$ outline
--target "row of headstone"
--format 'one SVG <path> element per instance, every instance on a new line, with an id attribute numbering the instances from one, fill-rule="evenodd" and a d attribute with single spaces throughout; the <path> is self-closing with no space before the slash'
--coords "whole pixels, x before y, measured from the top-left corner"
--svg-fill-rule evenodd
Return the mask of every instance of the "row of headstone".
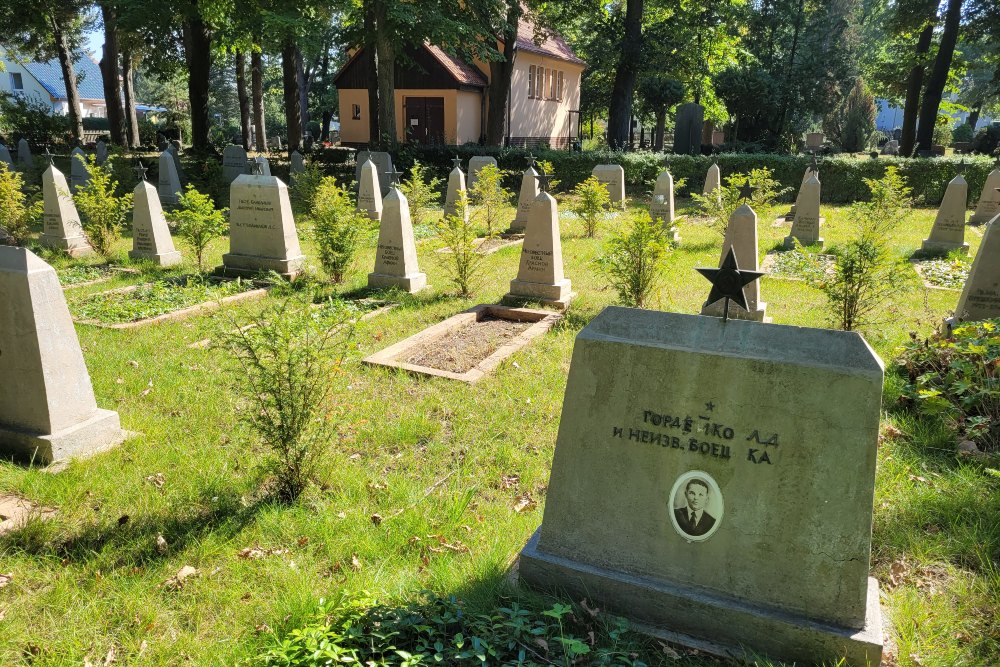
<path id="1" fill-rule="evenodd" d="M 18 148 L 17 152 L 19 165 L 23 168 L 30 168 L 34 166 L 34 160 L 28 143 L 26 139 L 22 137 L 18 143 Z"/>

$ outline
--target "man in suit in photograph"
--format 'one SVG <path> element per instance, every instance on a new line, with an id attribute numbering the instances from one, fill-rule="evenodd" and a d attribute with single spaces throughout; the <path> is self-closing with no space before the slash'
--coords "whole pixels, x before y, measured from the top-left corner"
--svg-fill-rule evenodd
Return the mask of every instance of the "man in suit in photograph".
<path id="1" fill-rule="evenodd" d="M 708 484 L 701 479 L 693 478 L 686 483 L 685 490 L 685 497 L 687 505 L 683 507 L 675 508 L 675 518 L 682 531 L 691 536 L 702 536 L 709 532 L 715 524 L 716 519 L 705 510 L 709 501 L 710 490 Z"/>

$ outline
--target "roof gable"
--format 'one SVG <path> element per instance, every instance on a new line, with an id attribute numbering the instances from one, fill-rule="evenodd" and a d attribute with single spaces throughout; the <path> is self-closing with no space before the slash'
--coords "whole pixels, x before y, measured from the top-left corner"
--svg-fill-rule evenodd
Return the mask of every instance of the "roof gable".
<path id="1" fill-rule="evenodd" d="M 470 87 L 483 88 L 489 84 L 482 72 L 475 67 L 435 46 L 425 44 L 420 47 L 406 50 L 409 62 L 395 64 L 395 88 L 400 89 L 450 89 Z M 334 82 L 337 87 L 343 89 L 368 89 L 368 56 L 364 48 L 360 48 L 335 77 Z"/>
<path id="2" fill-rule="evenodd" d="M 576 56 L 573 50 L 559 34 L 551 30 L 545 29 L 537 30 L 536 25 L 528 20 L 523 19 L 519 22 L 517 37 L 517 49 L 530 52 L 585 66 L 586 62 Z"/>

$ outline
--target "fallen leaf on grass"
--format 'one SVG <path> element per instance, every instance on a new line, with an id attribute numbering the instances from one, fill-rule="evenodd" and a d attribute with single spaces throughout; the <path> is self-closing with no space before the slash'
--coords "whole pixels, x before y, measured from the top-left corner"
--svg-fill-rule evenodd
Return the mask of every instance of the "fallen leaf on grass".
<path id="1" fill-rule="evenodd" d="M 929 486 L 933 486 L 933 482 L 922 476 L 912 475 L 914 474 L 909 474 L 907 478 L 911 481 L 917 482 L 925 484 Z"/>
<path id="2" fill-rule="evenodd" d="M 117 522 L 119 526 L 123 526 L 127 524 L 130 520 L 130 516 L 126 514 L 121 516 L 120 516 Z"/>
<path id="3" fill-rule="evenodd" d="M 158 489 L 162 489 L 165 483 L 165 476 L 160 472 L 145 477 L 145 481 L 149 482 Z"/>
<path id="4" fill-rule="evenodd" d="M 520 479 L 518 475 L 502 475 L 500 481 L 500 489 L 505 490 L 517 487 L 519 483 Z"/>
<path id="5" fill-rule="evenodd" d="M 138 368 L 139 367 L 139 363 L 137 361 L 133 360 L 129 360 L 127 363 L 134 368 Z"/>
<path id="6" fill-rule="evenodd" d="M 170 590 L 180 590 L 183 586 L 186 579 L 198 573 L 198 570 L 191 566 L 187 566 L 182 567 L 175 576 L 168 579 L 164 582 L 164 587 Z"/>
<path id="7" fill-rule="evenodd" d="M 297 543 L 299 547 L 303 547 L 309 543 L 310 538 L 307 536 L 301 536 L 300 538 L 299 536 Z"/>
<path id="8" fill-rule="evenodd" d="M 588 606 L 586 598 L 585 598 L 580 601 L 580 605 L 582 609 L 586 612 L 592 617 L 596 618 L 600 610 L 596 607 L 592 608 Z"/>
<path id="9" fill-rule="evenodd" d="M 0 574 L 0 588 L 3 588 L 13 580 L 13 574 Z"/>
<path id="10" fill-rule="evenodd" d="M 146 396 L 150 393 L 151 393 L 153 386 L 153 381 L 151 378 L 148 383 L 147 388 L 140 392 L 140 396 Z"/>
<path id="11" fill-rule="evenodd" d="M 158 553 L 163 554 L 167 552 L 168 548 L 168 544 L 162 534 L 158 534 L 156 540 L 156 549 Z"/>
<path id="12" fill-rule="evenodd" d="M 533 510 L 537 505 L 537 503 L 527 492 L 518 497 L 517 501 L 513 509 L 515 512 L 520 513 Z"/>
<path id="13" fill-rule="evenodd" d="M 903 560 L 897 560 L 890 565 L 889 582 L 891 588 L 894 588 L 902 584 L 907 575 L 910 573 L 911 567 Z"/>
<path id="14" fill-rule="evenodd" d="M 682 657 L 679 653 L 669 646 L 661 641 L 657 641 L 660 647 L 663 654 L 672 660 L 677 660 Z"/>
<path id="15" fill-rule="evenodd" d="M 237 553 L 237 557 L 241 559 L 254 560 L 263 558 L 269 556 L 281 555 L 289 553 L 288 549 L 279 548 L 265 549 L 258 546 L 256 547 L 248 547 L 241 550 Z"/>
<path id="16" fill-rule="evenodd" d="M 255 632 L 258 634 L 271 633 L 271 627 L 265 623 L 262 623 L 255 626 Z"/>
<path id="17" fill-rule="evenodd" d="M 376 513 L 370 517 L 371 521 L 375 526 L 379 526 L 383 521 L 383 517 L 380 514 Z"/>
<path id="18" fill-rule="evenodd" d="M 360 571 L 362 568 L 362 563 L 356 554 L 353 554 L 352 557 L 351 567 L 356 571 Z"/>

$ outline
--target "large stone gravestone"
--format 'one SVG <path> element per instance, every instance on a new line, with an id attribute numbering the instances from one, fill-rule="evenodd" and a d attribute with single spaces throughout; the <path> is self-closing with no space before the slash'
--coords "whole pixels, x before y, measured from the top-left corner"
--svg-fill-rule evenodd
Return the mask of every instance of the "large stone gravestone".
<path id="1" fill-rule="evenodd" d="M 469 212 L 465 179 L 465 174 L 457 164 L 449 174 L 444 211 L 444 215 L 449 215 L 462 216 L 467 222 L 469 219 Z M 463 193 L 466 194 L 465 206 L 462 205 Z"/>
<path id="2" fill-rule="evenodd" d="M 719 264 L 720 268 L 732 247 L 739 269 L 759 271 L 758 250 L 757 215 L 749 205 L 743 204 L 731 215 L 725 234 Z M 743 289 L 748 306 L 748 311 L 735 304 L 730 304 L 729 318 L 752 320 L 759 322 L 769 322 L 770 318 L 766 317 L 766 304 L 761 299 L 759 278 L 746 285 Z M 724 313 L 724 298 L 713 302 L 705 302 L 700 314 L 721 317 Z"/>
<path id="3" fill-rule="evenodd" d="M 784 240 L 784 248 L 793 249 L 796 241 L 803 246 L 818 244 L 822 247 L 824 242 L 820 235 L 822 221 L 820 213 L 821 186 L 816 174 L 814 172 L 801 187 L 796 200 L 794 218 L 790 234 Z"/>
<path id="4" fill-rule="evenodd" d="M 963 321 L 976 321 L 1000 317 L 1000 213 L 987 225 L 981 242 L 958 302 L 954 315 L 948 322 L 950 326 Z"/>
<path id="5" fill-rule="evenodd" d="M 128 253 L 130 258 L 148 260 L 162 267 L 178 265 L 182 261 L 181 253 L 175 249 L 162 209 L 156 188 L 143 179 L 134 190 L 134 203 L 132 229 L 133 233 L 133 249 Z"/>
<path id="6" fill-rule="evenodd" d="M 182 191 L 179 175 L 176 169 L 176 165 L 169 151 L 165 151 L 160 154 L 158 161 L 158 194 L 161 204 L 166 205 L 176 205 L 178 202 L 178 196 Z"/>
<path id="7" fill-rule="evenodd" d="M 596 165 L 592 171 L 592 175 L 601 183 L 607 187 L 612 205 L 620 208 L 625 206 L 625 182 L 624 170 L 621 165 L 613 164 Z"/>
<path id="8" fill-rule="evenodd" d="M 42 463 L 89 454 L 119 443 L 125 438 L 117 413 L 98 408 L 75 329 L 56 272 L 26 248 L 0 246 L 0 321 L 0 396 L 0 457 Z"/>
<path id="9" fill-rule="evenodd" d="M 297 174 L 302 174 L 305 170 L 305 160 L 303 155 L 296 150 L 290 155 L 290 178 L 294 179 Z"/>
<path id="10" fill-rule="evenodd" d="M 703 187 L 703 195 L 708 195 L 720 189 L 721 187 L 721 172 L 717 163 L 713 163 L 708 169 Z M 719 194 L 721 197 L 721 192 Z"/>
<path id="11" fill-rule="evenodd" d="M 167 148 L 166 152 L 170 154 L 175 166 L 175 170 L 179 178 L 183 179 L 184 177 L 183 169 L 179 157 L 181 149 L 181 144 L 179 140 L 171 140 Z"/>
<path id="12" fill-rule="evenodd" d="M 468 168 L 468 174 L 467 189 L 471 191 L 478 179 L 479 171 L 488 165 L 497 166 L 497 162 L 495 158 L 488 156 L 474 156 L 469 159 Z"/>
<path id="13" fill-rule="evenodd" d="M 958 174 L 948 185 L 931 230 L 929 237 L 922 242 L 922 251 L 933 253 L 945 253 L 955 250 L 968 251 L 968 244 L 964 240 L 964 236 L 966 220 L 966 206 L 968 194 L 968 184 L 962 175 Z"/>
<path id="14" fill-rule="evenodd" d="M 6 166 L 9 171 L 14 171 L 15 168 L 14 163 L 8 148 L 4 145 L 0 143 L 0 165 Z"/>
<path id="15" fill-rule="evenodd" d="M 227 183 L 231 184 L 238 176 L 247 173 L 248 159 L 246 150 L 240 145 L 230 144 L 225 147 L 223 151 L 223 173 Z"/>
<path id="16" fill-rule="evenodd" d="M 540 191 L 538 184 L 538 174 L 533 167 L 529 167 L 522 173 L 522 180 L 519 194 L 517 210 L 513 221 L 510 226 L 511 232 L 522 232 L 526 227 L 529 213 L 532 206 Z"/>
<path id="17" fill-rule="evenodd" d="M 654 221 L 659 221 L 672 240 L 676 243 L 680 241 L 678 230 L 674 224 L 675 216 L 674 186 L 672 175 L 665 170 L 659 174 L 655 183 L 650 208 L 650 215 Z"/>
<path id="18" fill-rule="evenodd" d="M 413 294 L 427 286 L 426 274 L 419 272 L 415 242 L 411 220 L 408 201 L 398 187 L 393 187 L 385 198 L 382 212 L 374 272 L 368 275 L 368 287 L 378 289 L 396 287 Z"/>
<path id="19" fill-rule="evenodd" d="M 387 174 L 394 171 L 392 159 L 388 152 L 376 152 L 364 150 L 358 152 L 356 157 L 357 159 L 355 171 L 355 181 L 360 182 L 361 170 L 364 163 L 370 160 L 375 164 L 381 190 L 380 194 L 384 197 L 387 195 L 391 184 Z"/>
<path id="20" fill-rule="evenodd" d="M 576 338 L 541 526 L 521 553 L 518 572 L 522 582 L 561 593 L 642 623 L 645 632 L 736 657 L 751 651 L 798 664 L 834 663 L 843 655 L 853 667 L 880 664 L 882 644 L 878 583 L 868 576 L 883 364 L 858 333 L 754 323 L 610 306 L 589 323 Z"/>
<path id="21" fill-rule="evenodd" d="M 274 176 L 244 174 L 238 177 L 230 189 L 230 251 L 223 255 L 223 265 L 216 269 L 217 274 L 229 276 L 251 276 L 261 272 L 273 271 L 287 278 L 292 278 L 302 271 L 305 258 L 301 251 L 291 207 L 287 185 Z"/>
<path id="22" fill-rule="evenodd" d="M 371 220 L 380 220 L 383 214 L 383 200 L 375 164 L 369 159 L 362 166 L 358 187 L 357 210 L 365 213 Z"/>
<path id="23" fill-rule="evenodd" d="M 22 137 L 18 143 L 18 151 L 17 149 L 19 166 L 23 169 L 34 167 L 34 160 L 28 143 L 26 139 Z"/>
<path id="24" fill-rule="evenodd" d="M 673 152 L 679 154 L 700 154 L 701 143 L 704 121 L 704 107 L 696 103 L 685 103 L 677 107 Z"/>
<path id="25" fill-rule="evenodd" d="M 108 160 L 108 151 L 107 144 L 103 140 L 99 140 L 96 142 L 95 155 L 95 160 L 98 165 L 102 165 Z"/>
<path id="26" fill-rule="evenodd" d="M 571 289 L 571 281 L 565 277 L 562 255 L 557 202 L 549 193 L 542 191 L 536 198 L 530 211 L 521 252 L 518 275 L 511 283 L 510 290 L 505 299 L 514 301 L 526 299 L 534 300 L 546 305 L 566 308 L 574 295 Z"/>
<path id="27" fill-rule="evenodd" d="M 969 220 L 969 224 L 981 224 L 990 220 L 998 213 L 1000 213 L 1000 168 L 994 168 L 988 175 L 974 213 Z"/>
<path id="28" fill-rule="evenodd" d="M 81 148 L 77 147 L 70 153 L 71 171 L 70 180 L 71 192 L 75 193 L 80 189 L 86 186 L 90 181 L 90 175 L 87 169 L 87 156 Z"/>
<path id="29" fill-rule="evenodd" d="M 93 250 L 84 235 L 80 217 L 72 198 L 65 175 L 51 164 L 42 175 L 43 203 L 43 232 L 39 238 L 39 243 L 44 246 L 66 251 L 70 256 L 76 257 L 91 254 Z"/>

